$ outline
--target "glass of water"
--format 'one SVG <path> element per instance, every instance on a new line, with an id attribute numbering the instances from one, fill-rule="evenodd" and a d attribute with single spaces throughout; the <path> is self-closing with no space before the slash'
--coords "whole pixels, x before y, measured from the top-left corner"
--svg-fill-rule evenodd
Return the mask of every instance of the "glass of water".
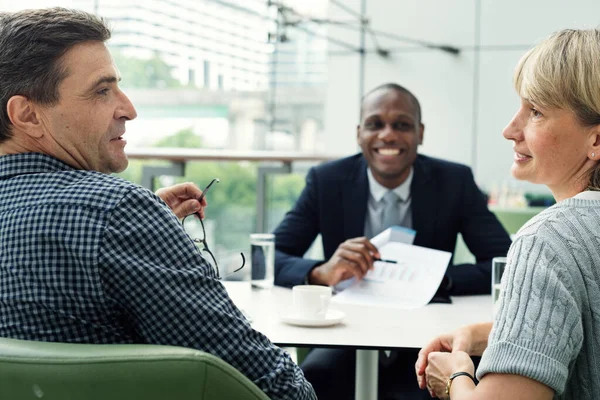
<path id="1" fill-rule="evenodd" d="M 505 269 L 507 260 L 506 257 L 495 257 L 492 261 L 492 290 L 493 312 L 494 318 L 499 308 L 499 301 L 501 297 L 501 279 Z"/>
<path id="2" fill-rule="evenodd" d="M 273 287 L 274 281 L 275 240 L 274 234 L 268 233 L 256 233 L 250 234 L 251 256 L 251 283 L 252 287 L 263 289 L 269 289 Z"/>

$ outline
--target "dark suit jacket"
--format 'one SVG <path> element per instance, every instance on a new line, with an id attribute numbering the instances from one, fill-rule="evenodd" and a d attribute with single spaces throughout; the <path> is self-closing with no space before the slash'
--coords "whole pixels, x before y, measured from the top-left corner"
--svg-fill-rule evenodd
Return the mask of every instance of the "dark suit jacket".
<path id="1" fill-rule="evenodd" d="M 417 232 L 414 245 L 454 252 L 458 233 L 462 233 L 465 243 L 476 258 L 476 264 L 451 265 L 446 273 L 452 280 L 452 294 L 476 294 L 491 293 L 491 258 L 506 255 L 511 242 L 508 235 L 494 215 L 488 210 L 485 198 L 476 185 L 471 170 L 467 166 L 425 156 L 419 155 L 414 164 L 414 174 L 411 186 L 413 229 Z M 329 259 L 341 243 L 348 239 L 363 236 L 369 192 L 366 161 L 361 153 L 353 156 L 322 164 L 310 169 L 306 179 L 306 185 L 297 202 L 276 229 L 275 284 L 282 286 L 291 286 L 303 283 L 308 273 L 324 260 L 304 260 L 303 256 L 319 233 L 322 237 L 325 260 Z"/>

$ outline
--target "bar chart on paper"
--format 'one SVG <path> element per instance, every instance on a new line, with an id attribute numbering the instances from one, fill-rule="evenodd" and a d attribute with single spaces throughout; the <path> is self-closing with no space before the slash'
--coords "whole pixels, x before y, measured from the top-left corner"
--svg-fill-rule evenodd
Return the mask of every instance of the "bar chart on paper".
<path id="1" fill-rule="evenodd" d="M 396 260 L 395 264 L 383 262 L 375 262 L 373 270 L 368 272 L 363 280 L 355 282 L 349 287 L 334 297 L 331 301 L 340 303 L 357 304 L 406 309 L 418 308 L 427 304 L 436 292 L 443 277 L 451 257 L 451 253 L 397 242 L 389 242 L 379 247 L 382 259 Z"/>
<path id="2" fill-rule="evenodd" d="M 413 282 L 417 277 L 418 273 L 418 269 L 408 264 L 408 262 L 400 260 L 394 260 L 397 264 L 393 264 L 384 262 L 375 262 L 375 269 L 368 272 L 366 279 L 375 282 L 396 281 L 403 282 Z"/>

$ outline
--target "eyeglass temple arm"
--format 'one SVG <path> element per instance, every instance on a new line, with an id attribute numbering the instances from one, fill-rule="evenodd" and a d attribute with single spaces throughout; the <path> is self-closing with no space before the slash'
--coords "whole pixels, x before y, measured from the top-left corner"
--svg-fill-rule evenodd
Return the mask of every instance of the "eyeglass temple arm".
<path id="1" fill-rule="evenodd" d="M 213 178 L 210 183 L 206 186 L 202 192 L 201 196 L 197 199 L 200 203 L 205 196 L 207 192 L 213 184 L 214 182 L 218 183 L 221 181 L 217 178 Z"/>
<path id="2" fill-rule="evenodd" d="M 241 266 L 230 273 L 223 277 L 224 278 L 228 277 L 241 270 L 245 265 L 245 257 L 243 253 L 241 251 L 240 254 L 242 258 L 242 264 Z"/>

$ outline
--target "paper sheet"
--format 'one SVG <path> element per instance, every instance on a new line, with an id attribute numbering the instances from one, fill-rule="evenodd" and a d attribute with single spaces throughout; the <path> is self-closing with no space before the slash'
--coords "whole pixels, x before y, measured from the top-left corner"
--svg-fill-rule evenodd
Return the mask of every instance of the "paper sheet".
<path id="1" fill-rule="evenodd" d="M 380 250 L 387 242 L 396 242 L 408 244 L 412 244 L 416 235 L 416 231 L 405 227 L 397 226 L 392 226 L 370 239 L 371 243 Z M 334 292 L 338 293 L 350 287 L 355 281 L 354 277 L 341 282 L 334 286 Z"/>
<path id="2" fill-rule="evenodd" d="M 425 306 L 435 294 L 442 280 L 451 257 L 451 253 L 392 241 L 379 244 L 378 248 L 383 259 L 396 260 L 397 264 L 375 262 L 373 270 L 368 272 L 364 279 L 358 282 L 353 281 L 349 287 L 332 298 L 332 302 L 378 306 L 405 309 L 412 309 Z"/>

